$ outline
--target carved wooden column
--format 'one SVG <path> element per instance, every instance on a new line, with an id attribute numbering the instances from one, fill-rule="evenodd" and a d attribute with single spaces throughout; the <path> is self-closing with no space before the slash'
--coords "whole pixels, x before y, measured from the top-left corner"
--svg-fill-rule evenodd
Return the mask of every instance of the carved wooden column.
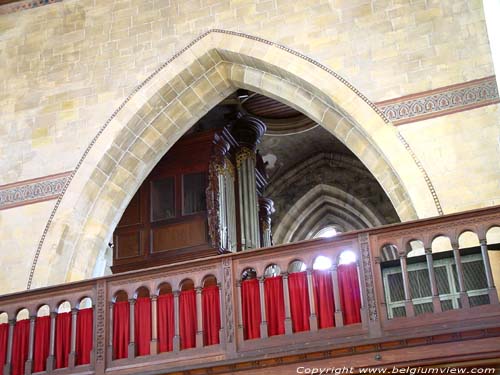
<path id="1" fill-rule="evenodd" d="M 220 312 L 221 316 L 219 317 L 221 325 L 220 324 L 219 335 L 219 344 L 223 344 L 225 341 L 225 327 L 223 314 L 225 308 L 223 294 L 222 283 L 217 283 L 217 284 L 219 296 L 219 300 Z"/>
<path id="2" fill-rule="evenodd" d="M 498 294 L 494 284 L 494 280 L 492 272 L 491 265 L 488 253 L 487 243 L 487 239 L 481 239 L 480 242 L 481 248 L 481 252 L 483 261 L 487 280 L 488 292 L 490 304 L 498 304 L 499 302 Z"/>
<path id="3" fill-rule="evenodd" d="M 130 335 L 128 349 L 128 359 L 132 359 L 135 358 L 136 353 L 135 348 L 135 306 L 136 300 L 136 298 L 129 299 L 129 331 Z"/>
<path id="4" fill-rule="evenodd" d="M 9 324 L 8 341 L 6 357 L 6 362 L 4 366 L 3 371 L 4 375 L 10 375 L 11 373 L 12 361 L 12 350 L 13 342 L 14 328 L 16 323 L 16 319 L 10 319 L 8 322 Z"/>
<path id="5" fill-rule="evenodd" d="M 156 295 L 152 295 L 151 298 L 151 307 L 152 331 L 150 347 L 150 354 L 152 355 L 156 355 L 158 351 L 158 330 L 157 307 L 157 300 L 158 296 Z"/>
<path id="6" fill-rule="evenodd" d="M 360 296 L 360 313 L 362 326 L 365 327 L 368 325 L 368 317 L 366 305 L 365 301 L 366 295 L 365 291 L 363 287 L 361 276 L 361 268 L 360 266 L 361 260 L 359 257 L 356 262 L 357 273 L 358 277 L 358 281 Z"/>
<path id="7" fill-rule="evenodd" d="M 315 304 L 314 294 L 313 281 L 313 272 L 312 268 L 307 270 L 308 293 L 309 297 L 310 313 L 309 320 L 310 326 L 310 330 L 313 331 L 317 331 L 318 329 L 317 317 L 316 313 Z"/>
<path id="8" fill-rule="evenodd" d="M 260 297 L 261 317 L 260 334 L 261 338 L 267 338 L 268 336 L 267 322 L 266 318 L 265 309 L 265 297 L 264 288 L 265 276 L 264 278 L 263 276 L 259 278 L 259 293 Z"/>
<path id="9" fill-rule="evenodd" d="M 218 249 L 219 253 L 223 253 L 231 250 L 229 243 L 229 225 L 236 225 L 236 222 L 229 224 L 227 201 L 227 196 L 225 178 L 225 166 L 226 162 L 225 157 L 230 148 L 230 144 L 219 135 L 215 133 L 212 151 L 210 158 L 208 178 L 208 186 L 206 191 L 207 201 L 208 227 L 211 241 L 213 247 Z"/>
<path id="10" fill-rule="evenodd" d="M 112 305 L 108 299 L 107 294 L 107 285 L 105 280 L 98 280 L 96 287 L 96 299 L 93 303 L 93 325 L 94 329 L 93 348 L 91 354 L 91 364 L 94 363 L 96 374 L 104 374 L 106 366 L 106 359 L 110 365 L 112 356 L 112 341 L 113 311 L 111 307 Z M 111 344 L 108 347 L 106 340 L 106 333 L 111 332 L 109 339 Z M 107 310 L 108 306 L 111 313 L 111 319 L 107 319 Z"/>
<path id="11" fill-rule="evenodd" d="M 72 308 L 71 313 L 71 334 L 70 347 L 71 347 L 69 356 L 68 365 L 69 368 L 74 368 L 76 363 L 76 339 L 77 321 L 78 309 L 76 308 Z"/>
<path id="12" fill-rule="evenodd" d="M 115 357 L 115 352 L 114 354 L 115 349 L 113 346 L 114 325 L 114 301 L 112 301 L 109 306 L 109 330 L 108 351 L 108 363 L 110 363 Z"/>
<path id="13" fill-rule="evenodd" d="M 242 331 L 241 314 L 241 288 L 238 282 L 237 296 L 234 295 L 233 268 L 232 258 L 225 257 L 227 258 L 222 259 L 222 287 L 221 291 L 223 296 L 221 308 L 221 326 L 224 336 L 224 340 L 221 340 L 221 344 L 224 343 L 227 356 L 230 357 L 236 357 L 236 335 L 235 330 L 239 329 L 240 338 L 243 339 Z M 234 313 L 234 307 L 237 302 L 239 304 L 237 308 L 238 312 L 237 318 Z"/>
<path id="14" fill-rule="evenodd" d="M 272 245 L 271 216 L 275 211 L 274 206 L 274 202 L 269 198 L 265 198 L 261 197 L 259 200 L 259 215 L 260 231 L 261 247 L 271 247 Z"/>
<path id="15" fill-rule="evenodd" d="M 255 149 L 266 129 L 266 125 L 261 121 L 256 118 L 249 116 L 243 116 L 235 121 L 232 128 L 232 132 L 240 146 L 236 154 L 238 180 L 240 221 L 241 233 L 241 242 L 242 250 L 256 248 L 260 247 L 260 237 L 256 177 L 256 168 Z"/>
<path id="16" fill-rule="evenodd" d="M 244 338 L 244 330 L 242 316 L 242 308 L 243 310 L 242 301 L 242 289 L 241 285 L 242 281 L 238 280 L 236 285 L 237 287 L 237 293 L 238 313 L 238 331 L 239 337 Z"/>
<path id="17" fill-rule="evenodd" d="M 173 292 L 174 298 L 174 328 L 173 347 L 173 351 L 175 352 L 179 352 L 180 350 L 180 328 L 179 307 L 179 299 L 180 291 L 175 291 Z"/>
<path id="18" fill-rule="evenodd" d="M 196 304 L 197 324 L 196 343 L 196 347 L 199 348 L 203 347 L 203 339 L 202 306 L 202 288 L 198 287 L 194 290 L 196 290 Z"/>
<path id="19" fill-rule="evenodd" d="M 432 248 L 426 248 L 425 251 L 427 265 L 432 296 L 433 310 L 434 313 L 442 312 L 441 302 L 439 296 L 439 292 L 437 286 L 433 262 Z"/>
<path id="20" fill-rule="evenodd" d="M 406 317 L 414 317 L 415 315 L 413 303 L 411 293 L 409 281 L 409 277 L 407 267 L 407 260 L 406 255 L 400 255 L 400 261 L 402 273 L 403 281 L 403 285 L 405 297 L 405 305 Z"/>
<path id="21" fill-rule="evenodd" d="M 51 322 L 50 331 L 50 340 L 49 355 L 47 361 L 47 372 L 51 372 L 54 370 L 55 360 L 55 336 L 56 322 L 57 312 L 54 311 L 50 313 Z"/>
<path id="22" fill-rule="evenodd" d="M 29 340 L 28 357 L 26 362 L 25 365 L 25 375 L 30 375 L 32 372 L 32 368 L 34 352 L 34 337 L 35 329 L 36 315 L 30 317 L 30 321 Z"/>
<path id="23" fill-rule="evenodd" d="M 283 284 L 284 299 L 285 315 L 285 334 L 288 335 L 293 333 L 292 321 L 291 317 L 290 304 L 290 299 L 288 279 L 288 272 L 287 274 L 286 272 L 282 274 Z"/>
<path id="24" fill-rule="evenodd" d="M 459 288 L 459 296 L 462 308 L 470 308 L 469 300 L 465 286 L 464 278 L 463 273 L 463 266 L 461 261 L 461 257 L 458 244 L 456 243 L 452 243 L 452 246 L 455 263 L 457 273 Z"/>
<path id="25" fill-rule="evenodd" d="M 338 278 L 337 265 L 333 263 L 331 270 L 331 276 L 333 288 L 334 297 L 335 313 L 334 312 L 335 326 L 338 327 L 344 327 L 343 321 L 343 317 L 341 304 L 340 297 L 338 282 Z"/>

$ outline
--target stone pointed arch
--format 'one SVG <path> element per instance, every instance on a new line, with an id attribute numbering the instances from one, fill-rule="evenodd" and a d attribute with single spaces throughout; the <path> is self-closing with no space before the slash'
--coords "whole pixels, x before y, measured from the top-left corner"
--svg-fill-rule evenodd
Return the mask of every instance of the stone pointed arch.
<path id="1" fill-rule="evenodd" d="M 324 219 L 328 216 L 335 219 L 341 226 L 349 230 L 361 229 L 375 226 L 379 226 L 383 224 L 384 220 L 381 215 L 371 209 L 358 199 L 346 192 L 336 187 L 324 184 L 318 184 L 312 188 L 303 196 L 287 211 L 274 231 L 274 239 L 276 243 L 287 243 L 310 238 L 310 234 L 316 230 L 319 223 L 324 223 Z"/>
<path id="2" fill-rule="evenodd" d="M 397 130 L 384 119 L 376 107 L 344 79 L 318 62 L 275 43 L 243 34 L 219 30 L 211 30 L 199 37 L 162 65 L 130 94 L 100 129 L 78 163 L 54 209 L 45 229 L 32 264 L 28 287 L 60 283 L 89 277 L 99 250 L 105 247 L 112 232 L 129 201 L 144 179 L 165 152 L 202 116 L 225 97 L 238 88 L 246 88 L 281 101 L 297 109 L 316 121 L 347 145 L 372 173 L 387 193 L 402 221 L 436 214 L 432 196 L 419 169 L 399 138 Z"/>

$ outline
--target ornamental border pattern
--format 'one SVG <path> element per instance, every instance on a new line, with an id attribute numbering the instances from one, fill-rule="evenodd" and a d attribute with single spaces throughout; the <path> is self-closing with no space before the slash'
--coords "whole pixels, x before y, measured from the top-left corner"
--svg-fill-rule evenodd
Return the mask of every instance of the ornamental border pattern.
<path id="1" fill-rule="evenodd" d="M 487 77 L 445 87 L 375 103 L 387 119 L 395 125 L 401 125 L 424 120 L 493 104 L 500 103 L 499 91 L 496 82 L 495 76 Z"/>
<path id="2" fill-rule="evenodd" d="M 6 185 L 0 186 L 0 210 L 3 210 L 29 204 L 36 203 L 53 199 L 57 199 L 60 195 L 72 172 L 67 172 L 51 175 L 29 180 L 26 180 Z"/>
<path id="3" fill-rule="evenodd" d="M 13 0 L 15 1 L 8 2 L 4 4 L 0 4 L 0 15 L 4 14 L 8 14 L 18 12 L 24 10 L 31 9 L 64 1 L 62 0 L 35 0 L 17 1 Z"/>

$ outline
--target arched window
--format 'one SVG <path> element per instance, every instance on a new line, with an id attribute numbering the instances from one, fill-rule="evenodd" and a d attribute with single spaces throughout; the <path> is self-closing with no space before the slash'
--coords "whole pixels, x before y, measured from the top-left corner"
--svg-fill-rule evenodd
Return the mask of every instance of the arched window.
<path id="1" fill-rule="evenodd" d="M 324 227 L 317 232 L 313 237 L 314 238 L 330 238 L 336 236 L 339 232 L 335 226 L 331 225 Z"/>

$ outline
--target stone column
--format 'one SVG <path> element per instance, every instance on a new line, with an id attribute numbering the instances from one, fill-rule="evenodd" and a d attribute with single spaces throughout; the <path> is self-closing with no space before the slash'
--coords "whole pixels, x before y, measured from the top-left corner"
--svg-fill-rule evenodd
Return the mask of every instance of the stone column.
<path id="1" fill-rule="evenodd" d="M 196 304 L 197 324 L 196 343 L 196 347 L 199 348 L 203 347 L 203 342 L 202 309 L 202 288 L 197 286 L 196 291 Z"/>
<path id="2" fill-rule="evenodd" d="M 317 317 L 316 313 L 315 304 L 314 294 L 313 281 L 313 272 L 312 268 L 307 270 L 308 292 L 309 297 L 310 313 L 309 321 L 310 323 L 310 330 L 313 331 L 317 331 L 318 329 Z"/>
<path id="3" fill-rule="evenodd" d="M 136 354 L 135 349 L 135 304 L 136 300 L 134 299 L 129 299 L 129 331 L 130 335 L 128 349 L 128 359 L 134 359 Z"/>
<path id="4" fill-rule="evenodd" d="M 405 298 L 405 305 L 406 317 L 415 317 L 414 307 L 411 294 L 409 281 L 409 277 L 407 269 L 407 260 L 406 255 L 401 255 L 400 258 L 401 269 L 402 271 L 403 283 Z"/>
<path id="5" fill-rule="evenodd" d="M 31 316 L 30 319 L 29 343 L 28 357 L 26 362 L 25 365 L 25 375 L 30 375 L 32 372 L 32 368 L 34 352 L 34 338 L 35 328 L 36 316 Z"/>
<path id="6" fill-rule="evenodd" d="M 498 294 L 494 284 L 494 280 L 492 272 L 491 265 L 488 253 L 487 243 L 486 239 L 481 239 L 480 241 L 482 258 L 483 260 L 487 282 L 489 299 L 491 304 L 499 304 Z"/>
<path id="7" fill-rule="evenodd" d="M 338 284 L 338 278 L 337 265 L 334 264 L 333 266 L 332 264 L 331 275 L 332 280 L 334 297 L 335 311 L 334 316 L 335 322 L 335 326 L 338 327 L 343 327 L 343 317 L 341 303 L 340 298 L 340 294 Z"/>
<path id="8" fill-rule="evenodd" d="M 261 315 L 261 319 L 260 332 L 261 338 L 267 338 L 268 336 L 267 323 L 265 311 L 265 300 L 264 285 L 265 279 L 263 276 L 259 278 L 259 287 L 260 299 Z"/>
<path id="9" fill-rule="evenodd" d="M 288 277 L 288 273 L 284 272 L 282 276 L 283 280 L 284 305 L 285 309 L 285 334 L 288 335 L 293 333 L 290 304 Z"/>
<path id="10" fill-rule="evenodd" d="M 439 293 L 435 276 L 433 261 L 432 248 L 426 248 L 425 251 L 427 265 L 432 296 L 433 310 L 434 313 L 438 313 L 442 311 L 441 302 L 440 303 Z"/>
<path id="11" fill-rule="evenodd" d="M 158 296 L 156 295 L 152 295 L 151 298 L 151 306 L 152 332 L 150 348 L 150 354 L 152 355 L 156 355 L 158 351 L 158 332 L 157 321 L 158 323 L 157 314 L 157 300 Z"/>
<path id="12" fill-rule="evenodd" d="M 179 308 L 179 299 L 180 291 L 175 291 L 173 292 L 174 296 L 174 328 L 173 347 L 173 351 L 175 352 L 179 352 L 180 350 L 180 329 Z"/>
<path id="13" fill-rule="evenodd" d="M 232 128 L 232 132 L 240 146 L 236 153 L 239 199 L 240 224 L 241 232 L 241 242 L 242 250 L 256 248 L 260 247 L 259 211 L 257 199 L 256 170 L 256 164 L 255 149 L 266 129 L 265 123 L 253 117 L 247 116 L 243 116 L 235 121 Z"/>
<path id="14" fill-rule="evenodd" d="M 470 308 L 469 299 L 466 291 L 465 284 L 463 274 L 463 269 L 459 247 L 457 243 L 452 243 L 452 246 L 455 263 L 457 273 L 459 288 L 459 296 L 461 303 L 461 308 Z"/>
<path id="15" fill-rule="evenodd" d="M 78 309 L 74 307 L 71 311 L 72 315 L 71 316 L 71 343 L 71 347 L 69 356 L 68 365 L 69 368 L 74 368 L 76 363 L 76 339 L 77 321 Z"/>

